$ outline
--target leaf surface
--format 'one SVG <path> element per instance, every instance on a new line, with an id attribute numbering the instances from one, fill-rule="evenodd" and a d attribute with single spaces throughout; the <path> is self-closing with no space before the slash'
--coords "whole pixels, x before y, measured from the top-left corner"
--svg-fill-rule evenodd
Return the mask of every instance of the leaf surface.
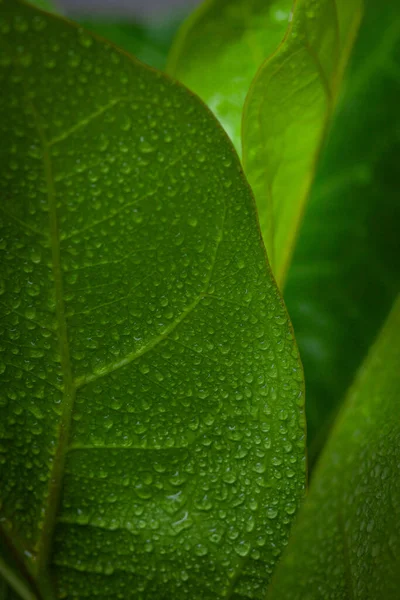
<path id="1" fill-rule="evenodd" d="M 60 598 L 170 598 L 263 597 L 271 571 L 284 544 L 304 486 L 304 435 L 302 370 L 285 308 L 271 276 L 257 226 L 254 201 L 228 138 L 203 104 L 182 87 L 79 28 L 12 0 L 0 2 L 2 115 L 1 241 L 2 286 L 1 307 L 1 520 L 44 590 L 48 573 Z"/>
<path id="2" fill-rule="evenodd" d="M 211 0 L 203 3 L 181 28 L 170 53 L 167 70 L 200 96 L 215 114 L 231 138 L 239 155 L 242 149 L 241 128 L 243 105 L 251 82 L 258 69 L 266 57 L 276 50 L 283 37 L 288 26 L 292 0 Z"/>
<path id="3" fill-rule="evenodd" d="M 243 160 L 244 168 L 256 198 L 261 227 L 271 266 L 278 283 L 282 289 L 293 250 L 319 152 L 336 100 L 344 67 L 347 61 L 359 22 L 361 9 L 361 0 L 298 0 L 295 4 L 290 28 L 287 36 L 276 52 L 262 66 L 253 81 L 246 99 L 243 116 Z"/>
<path id="4" fill-rule="evenodd" d="M 398 168 L 400 161 L 400 115 L 398 110 L 400 93 L 400 5 L 387 0 L 379 2 L 368 0 L 365 4 L 365 13 L 330 136 L 319 166 L 285 288 L 285 300 L 294 325 L 305 369 L 307 384 L 307 427 L 311 461 L 319 450 L 327 421 L 342 399 L 352 379 L 384 321 L 400 288 L 400 209 L 398 185 Z"/>
<path id="5" fill-rule="evenodd" d="M 270 591 L 267 595 L 268 600 L 339 600 L 398 599 L 400 579 L 400 479 L 399 475 L 400 451 L 400 296 L 389 318 L 361 369 L 348 397 L 315 473 L 307 500 L 298 517 L 287 551 L 278 568 Z"/>

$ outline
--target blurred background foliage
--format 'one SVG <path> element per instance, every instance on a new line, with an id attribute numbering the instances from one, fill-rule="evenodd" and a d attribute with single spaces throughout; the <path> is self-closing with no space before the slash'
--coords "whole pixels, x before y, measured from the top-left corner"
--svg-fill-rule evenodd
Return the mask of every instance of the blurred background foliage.
<path id="1" fill-rule="evenodd" d="M 317 171 L 284 293 L 285 299 L 293 322 L 305 369 L 309 456 L 312 465 L 326 437 L 328 429 L 345 392 L 385 319 L 400 288 L 400 205 L 399 182 L 400 148 L 400 4 L 391 0 L 365 0 L 364 16 L 343 88 L 341 100 Z"/>

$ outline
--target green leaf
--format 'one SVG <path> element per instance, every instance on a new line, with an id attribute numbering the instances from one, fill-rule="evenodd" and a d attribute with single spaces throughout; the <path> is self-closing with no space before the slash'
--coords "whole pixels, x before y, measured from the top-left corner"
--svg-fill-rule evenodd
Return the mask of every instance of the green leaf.
<path id="1" fill-rule="evenodd" d="M 237 151 L 241 155 L 241 126 L 244 101 L 251 82 L 258 69 L 266 57 L 274 51 L 283 38 L 288 25 L 292 0 L 210 0 L 203 3 L 193 14 L 181 29 L 169 56 L 167 70 L 200 96 L 215 114 L 231 138 Z"/>
<path id="2" fill-rule="evenodd" d="M 164 20 L 159 23 L 151 23 L 145 24 L 132 22 L 107 20 L 108 21 L 96 20 L 88 18 L 80 21 L 83 26 L 111 41 L 143 62 L 153 67 L 164 70 L 170 46 L 183 17 L 180 14 L 172 19 Z"/>
<path id="3" fill-rule="evenodd" d="M 312 600 L 373 599 L 397 600 L 399 596 L 400 574 L 400 480 L 399 475 L 400 453 L 400 297 L 356 379 L 315 473 L 308 498 L 298 517 L 288 548 L 273 580 L 268 599 Z"/>
<path id="4" fill-rule="evenodd" d="M 42 10 L 53 13 L 57 13 L 59 14 L 60 12 L 56 3 L 52 0 L 27 0 L 28 3 Z"/>
<path id="5" fill-rule="evenodd" d="M 17 598 L 20 600 L 37 600 L 35 593 L 31 590 L 31 586 L 28 582 L 28 574 L 21 576 L 21 564 L 19 564 L 10 546 L 6 541 L 2 531 L 0 529 L 0 600 L 10 600 Z"/>
<path id="6" fill-rule="evenodd" d="M 1 519 L 14 541 L 24 546 L 24 556 L 42 586 L 54 577 L 58 598 L 205 598 L 248 596 L 262 599 L 273 567 L 288 536 L 292 516 L 303 493 L 305 474 L 302 370 L 284 305 L 270 273 L 257 226 L 254 201 L 230 142 L 204 105 L 184 88 L 67 22 L 40 13 L 24 4 L 10 0 L 0 3 L 1 60 L 1 261 L 2 265 L 1 328 Z"/>
<path id="7" fill-rule="evenodd" d="M 324 424 L 339 403 L 392 305 L 400 286 L 400 208 L 398 188 L 398 168 L 400 157 L 400 117 L 398 100 L 400 93 L 400 5 L 389 0 L 365 2 L 365 14 L 329 141 L 323 155 L 304 220 L 285 289 L 285 298 L 295 329 L 305 369 L 307 385 L 307 426 L 312 460 L 323 442 Z"/>
<path id="8" fill-rule="evenodd" d="M 359 23 L 361 0 L 298 0 L 295 4 L 290 30 L 284 42 L 273 56 L 264 63 L 254 80 L 247 96 L 243 117 L 243 165 L 257 201 L 261 228 L 272 269 L 282 289 L 293 250 L 319 152 L 337 97 L 341 79 Z"/>

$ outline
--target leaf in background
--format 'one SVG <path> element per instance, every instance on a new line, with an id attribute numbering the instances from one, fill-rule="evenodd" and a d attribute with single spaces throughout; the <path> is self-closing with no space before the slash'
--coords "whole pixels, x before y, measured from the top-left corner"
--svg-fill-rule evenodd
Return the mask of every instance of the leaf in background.
<path id="1" fill-rule="evenodd" d="M 57 3 L 52 0 L 26 0 L 29 4 L 38 8 L 45 11 L 52 13 L 60 13 L 59 7 L 58 7 Z"/>
<path id="2" fill-rule="evenodd" d="M 177 78 L 199 95 L 215 114 L 231 138 L 239 154 L 242 150 L 241 137 L 241 126 L 244 101 L 251 82 L 258 69 L 266 57 L 276 50 L 287 29 L 293 0 L 211 0 L 202 4 L 182 27 L 173 46 L 168 60 L 167 71 Z"/>
<path id="3" fill-rule="evenodd" d="M 268 600 L 320 600 L 371 599 L 398 600 L 400 580 L 400 375 L 400 296 L 389 318 L 356 379 L 315 472 L 308 498 L 293 529 L 290 543 L 273 579 Z"/>
<path id="4" fill-rule="evenodd" d="M 7 586 L 6 582 L 2 579 L 0 574 L 0 600 L 36 600 L 36 598 L 31 596 L 26 596 L 26 597 L 18 595 L 14 590 Z"/>
<path id="5" fill-rule="evenodd" d="M 21 575 L 22 567 L 13 554 L 10 547 L 6 542 L 0 529 L 0 600 L 12 600 L 15 598 L 22 600 L 37 600 L 37 595 L 31 590 L 31 586 L 28 582 L 28 574 Z"/>
<path id="6" fill-rule="evenodd" d="M 270 575 L 288 535 L 292 518 L 303 492 L 305 475 L 302 371 L 285 308 L 270 273 L 257 226 L 254 202 L 230 142 L 207 109 L 189 91 L 68 23 L 39 13 L 23 4 L 9 0 L 0 4 L 2 58 L 1 135 L 3 142 L 1 190 L 2 287 L 1 438 L 2 444 L 1 519 L 14 539 L 24 546 L 30 567 L 43 583 L 49 564 L 60 597 L 99 598 L 205 598 L 240 595 L 262 598 Z"/>
<path id="7" fill-rule="evenodd" d="M 111 41 L 143 62 L 153 67 L 160 69 L 164 69 L 166 64 L 168 53 L 177 30 L 181 23 L 183 15 L 179 14 L 176 18 L 165 20 L 159 23 L 148 23 L 148 24 L 123 21 L 119 22 L 114 19 L 102 20 L 95 20 L 91 18 L 80 20 L 81 24 L 96 33 Z"/>
<path id="8" fill-rule="evenodd" d="M 2 577 L 0 574 L 0 599 L 3 600 L 8 600 L 8 591 L 9 589 L 6 582 Z"/>
<path id="9" fill-rule="evenodd" d="M 361 0 L 298 0 L 295 6 L 290 30 L 283 43 L 272 57 L 266 61 L 253 81 L 247 97 L 243 115 L 243 160 L 244 168 L 256 198 L 261 227 L 272 270 L 278 283 L 282 289 L 293 250 L 305 203 L 314 174 L 318 154 L 336 101 L 342 74 L 350 52 L 360 18 Z"/>
<path id="10" fill-rule="evenodd" d="M 341 400 L 350 382 L 383 322 L 400 288 L 400 205 L 399 182 L 400 147 L 400 5 L 389 0 L 365 2 L 365 14 L 333 128 L 319 167 L 285 289 L 285 300 L 294 325 L 305 369 L 307 389 L 307 421 L 311 461 L 321 446 L 326 420 Z"/>

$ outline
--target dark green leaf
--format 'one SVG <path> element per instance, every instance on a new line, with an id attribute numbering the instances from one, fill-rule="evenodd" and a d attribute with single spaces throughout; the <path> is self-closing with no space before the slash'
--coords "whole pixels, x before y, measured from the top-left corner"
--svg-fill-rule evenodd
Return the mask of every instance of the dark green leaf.
<path id="1" fill-rule="evenodd" d="M 308 433 L 312 459 L 323 441 L 324 423 L 340 400 L 383 322 L 400 287 L 400 212 L 398 171 L 400 162 L 400 5 L 389 0 L 367 0 L 365 8 L 365 15 L 332 131 L 319 168 L 285 290 L 285 299 L 292 317 L 305 368 L 307 384 L 307 409 Z"/>
<path id="2" fill-rule="evenodd" d="M 31 589 L 31 582 L 29 582 L 29 575 L 26 571 L 22 576 L 24 570 L 20 560 L 18 562 L 17 554 L 6 539 L 0 529 L 0 600 L 12 600 L 15 598 L 22 600 L 37 600 L 37 596 Z"/>
<path id="3" fill-rule="evenodd" d="M 356 379 L 316 470 L 308 498 L 294 528 L 289 546 L 273 580 L 268 600 L 347 600 L 351 599 L 374 600 L 381 598 L 385 600 L 398 600 L 400 585 L 400 402 L 400 296 L 389 318 Z"/>
<path id="4" fill-rule="evenodd" d="M 243 106 L 250 84 L 260 65 L 268 55 L 275 51 L 283 37 L 288 25 L 292 0 L 211 0 L 202 4 L 182 27 L 172 49 L 168 63 L 168 71 L 183 82 L 203 99 L 216 115 L 231 138 L 239 154 L 241 153 L 241 127 Z"/>
<path id="5" fill-rule="evenodd" d="M 288 536 L 290 523 L 304 489 L 304 433 L 302 373 L 287 314 L 269 270 L 257 226 L 254 202 L 230 142 L 204 105 L 187 90 L 78 28 L 11 0 L 0 2 L 1 60 L 1 260 L 2 266 L 1 329 L 1 518 L 9 534 L 24 547 L 26 560 L 41 584 L 54 575 L 59 598 L 207 598 L 245 596 L 262 599 L 271 571 Z"/>
<path id="6" fill-rule="evenodd" d="M 347 61 L 360 18 L 361 0 L 298 0 L 295 4 L 289 33 L 274 55 L 267 60 L 258 72 L 247 96 L 243 117 L 243 160 L 244 168 L 256 198 L 262 231 L 272 269 L 279 284 L 282 288 L 289 265 L 319 152 L 336 100 L 344 67 Z"/>

